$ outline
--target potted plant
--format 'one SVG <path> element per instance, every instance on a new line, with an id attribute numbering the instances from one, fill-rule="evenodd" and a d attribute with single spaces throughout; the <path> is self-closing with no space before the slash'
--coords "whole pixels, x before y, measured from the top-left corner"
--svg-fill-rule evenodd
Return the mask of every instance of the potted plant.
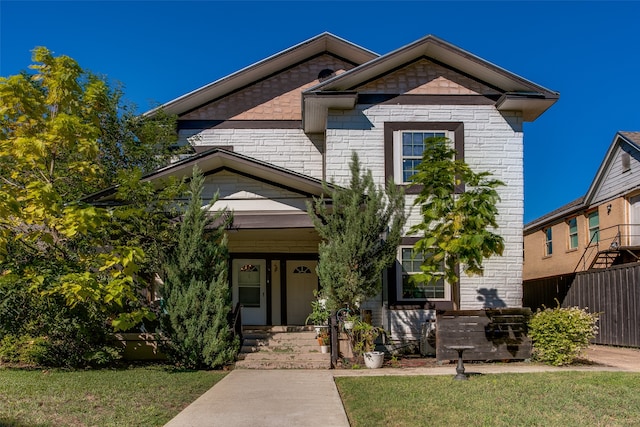
<path id="1" fill-rule="evenodd" d="M 330 344 L 330 338 L 329 331 L 326 329 L 322 329 L 324 330 L 321 330 L 318 337 L 318 341 L 321 347 L 321 353 L 327 353 L 329 352 Z"/>
<path id="2" fill-rule="evenodd" d="M 325 299 L 321 298 L 316 289 L 314 292 L 315 299 L 311 303 L 312 310 L 305 320 L 305 324 L 309 325 L 310 324 L 314 325 L 317 337 L 319 337 L 321 329 L 328 329 L 328 321 L 330 313 L 326 305 Z"/>
<path id="3" fill-rule="evenodd" d="M 344 330 L 348 332 L 352 330 L 354 326 L 355 323 L 361 319 L 358 315 L 351 315 L 346 317 L 346 318 L 343 322 L 343 326 Z"/>
<path id="4" fill-rule="evenodd" d="M 378 336 L 384 332 L 383 328 L 372 325 L 358 319 L 354 323 L 352 331 L 353 347 L 355 353 L 363 356 L 365 364 L 368 368 L 380 368 L 384 361 L 384 352 L 375 351 L 375 341 Z"/>

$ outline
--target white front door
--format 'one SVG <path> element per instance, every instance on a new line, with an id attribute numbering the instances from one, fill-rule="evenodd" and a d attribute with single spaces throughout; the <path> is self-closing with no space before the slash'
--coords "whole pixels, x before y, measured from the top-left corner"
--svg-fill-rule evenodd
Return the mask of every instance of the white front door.
<path id="1" fill-rule="evenodd" d="M 232 263 L 232 297 L 234 306 L 239 302 L 243 307 L 241 312 L 243 325 L 266 325 L 267 314 L 266 293 L 266 260 L 262 259 L 234 259 Z"/>
<path id="2" fill-rule="evenodd" d="M 286 277 L 287 283 L 286 287 L 287 317 L 287 324 L 292 325 L 304 325 L 307 317 L 311 311 L 311 303 L 314 298 L 313 291 L 318 288 L 318 277 L 316 271 L 317 261 L 286 261 L 287 274 Z"/>
<path id="3" fill-rule="evenodd" d="M 640 195 L 629 198 L 629 231 L 628 229 L 629 245 L 632 246 L 640 246 Z"/>

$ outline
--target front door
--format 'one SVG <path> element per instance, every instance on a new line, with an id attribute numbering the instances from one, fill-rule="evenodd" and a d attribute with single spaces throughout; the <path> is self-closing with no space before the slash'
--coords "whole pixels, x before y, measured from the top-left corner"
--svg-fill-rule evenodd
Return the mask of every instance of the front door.
<path id="1" fill-rule="evenodd" d="M 307 317 L 311 311 L 311 303 L 314 298 L 313 291 L 318 289 L 318 277 L 316 271 L 317 261 L 293 261 L 291 260 L 286 262 L 287 273 L 286 278 L 287 284 L 286 288 L 287 324 L 292 325 L 304 325 Z"/>
<path id="2" fill-rule="evenodd" d="M 266 292 L 266 260 L 262 259 L 234 259 L 232 263 L 232 297 L 234 307 L 238 302 L 243 305 L 242 312 L 242 323 L 245 325 L 266 325 L 267 315 Z"/>

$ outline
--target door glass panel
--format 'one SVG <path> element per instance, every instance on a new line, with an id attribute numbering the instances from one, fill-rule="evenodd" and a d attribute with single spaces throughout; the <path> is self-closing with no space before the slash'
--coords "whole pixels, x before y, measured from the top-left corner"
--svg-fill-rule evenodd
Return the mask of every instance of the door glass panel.
<path id="1" fill-rule="evenodd" d="M 260 307 L 260 294 L 261 290 L 260 277 L 260 265 L 246 264 L 240 268 L 238 275 L 238 299 L 241 304 L 246 307 Z"/>
<path id="2" fill-rule="evenodd" d="M 239 301 L 243 306 L 248 307 L 260 307 L 260 287 L 239 287 L 238 291 L 239 293 Z"/>

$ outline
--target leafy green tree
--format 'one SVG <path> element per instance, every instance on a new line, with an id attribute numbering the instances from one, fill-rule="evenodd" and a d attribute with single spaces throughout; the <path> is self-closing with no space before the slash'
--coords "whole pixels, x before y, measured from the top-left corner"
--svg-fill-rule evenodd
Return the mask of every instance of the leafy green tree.
<path id="1" fill-rule="evenodd" d="M 414 244 L 414 251 L 425 254 L 420 273 L 411 277 L 418 283 L 433 283 L 439 279 L 443 270 L 446 281 L 452 286 L 454 304 L 459 305 L 459 265 L 466 274 L 483 274 L 482 264 L 484 259 L 494 255 L 501 255 L 504 248 L 504 242 L 502 237 L 489 229 L 498 227 L 496 217 L 498 213 L 496 205 L 500 199 L 496 189 L 504 184 L 500 180 L 492 179 L 489 172 L 476 173 L 463 161 L 455 159 L 455 151 L 447 138 L 438 137 L 426 139 L 422 160 L 412 178 L 413 185 L 420 185 L 421 189 L 414 203 L 419 207 L 423 221 L 410 227 L 410 234 L 420 234 L 420 240 Z M 455 189 L 464 184 L 465 190 L 459 193 Z"/>
<path id="2" fill-rule="evenodd" d="M 383 270 L 395 262 L 397 247 L 401 240 L 403 227 L 406 220 L 404 194 L 391 180 L 384 189 L 376 188 L 371 171 L 362 172 L 357 154 L 353 152 L 350 164 L 351 179 L 349 187 L 345 188 L 324 185 L 328 200 L 323 197 L 315 199 L 313 204 L 308 204 L 308 212 L 322 240 L 319 246 L 319 256 L 318 273 L 323 294 L 328 300 L 328 307 L 334 310 L 346 304 L 354 308 L 366 299 L 380 293 Z"/>
<path id="3" fill-rule="evenodd" d="M 195 167 L 193 173 L 190 185 L 190 198 L 181 222 L 177 247 L 168 259 L 162 292 L 164 299 L 164 308 L 167 313 L 163 320 L 164 329 L 170 341 L 169 352 L 173 359 L 189 368 L 218 367 L 234 360 L 238 344 L 234 338 L 228 320 L 231 309 L 231 300 L 228 282 L 228 254 L 225 230 L 229 220 L 224 211 L 219 211 L 208 217 L 207 213 L 219 197 L 216 193 L 212 202 L 203 209 L 202 194 L 204 179 L 201 171 Z"/>
<path id="4" fill-rule="evenodd" d="M 168 131 L 173 121 L 159 117 L 134 119 L 132 115 L 120 109 L 121 92 L 112 90 L 105 79 L 82 69 L 74 60 L 66 56 L 55 56 L 43 46 L 33 50 L 32 74 L 26 72 L 0 79 L 0 268 L 5 282 L 18 283 L 37 292 L 44 298 L 61 299 L 71 310 L 83 306 L 90 312 L 107 316 L 116 328 L 125 329 L 151 315 L 140 299 L 139 288 L 141 284 L 140 268 L 146 258 L 142 245 L 134 245 L 131 241 L 106 239 L 104 230 L 117 221 L 124 221 L 125 211 L 133 218 L 132 209 L 143 212 L 147 206 L 131 205 L 122 208 L 106 209 L 79 202 L 81 196 L 116 183 L 116 178 L 153 167 L 164 157 L 150 155 L 164 150 L 169 142 Z"/>

